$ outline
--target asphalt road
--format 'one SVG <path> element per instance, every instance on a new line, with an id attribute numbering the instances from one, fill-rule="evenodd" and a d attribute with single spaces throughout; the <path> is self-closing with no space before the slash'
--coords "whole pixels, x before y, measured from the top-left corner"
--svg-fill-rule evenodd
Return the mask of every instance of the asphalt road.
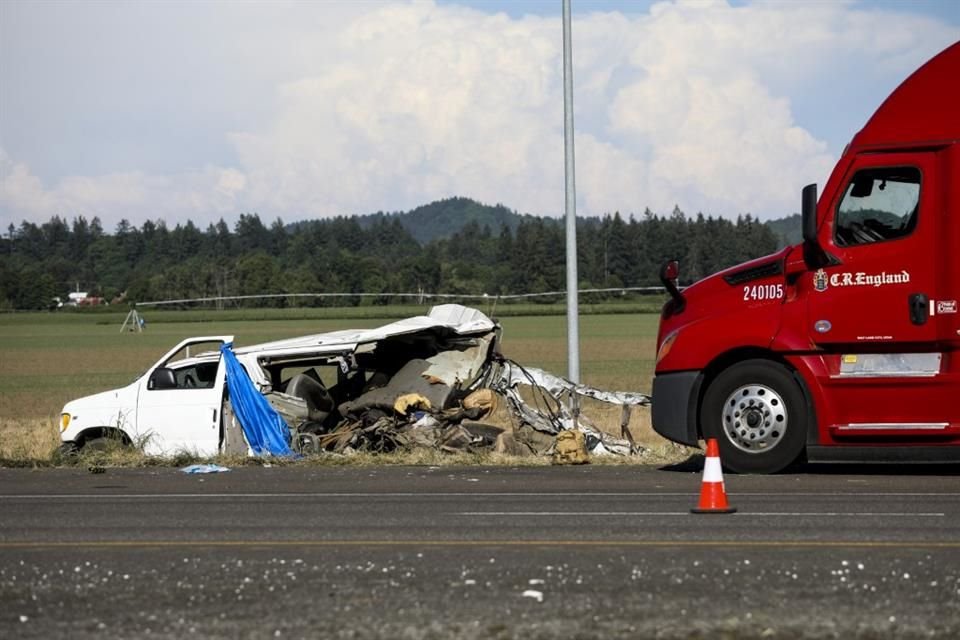
<path id="1" fill-rule="evenodd" d="M 542 468 L 296 467 L 241 468 L 217 475 L 186 475 L 174 469 L 108 470 L 100 475 L 81 470 L 0 470 L 0 637 L 185 637 L 475 638 L 744 637 L 802 638 L 960 637 L 960 470 L 956 467 L 811 467 L 799 473 L 774 476 L 726 476 L 726 487 L 736 515 L 692 515 L 700 484 L 699 470 L 625 466 Z"/>

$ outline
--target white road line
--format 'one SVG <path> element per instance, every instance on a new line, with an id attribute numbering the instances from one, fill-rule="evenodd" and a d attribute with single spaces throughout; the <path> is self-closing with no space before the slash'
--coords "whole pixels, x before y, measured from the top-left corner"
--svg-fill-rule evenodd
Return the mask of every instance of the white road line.
<path id="1" fill-rule="evenodd" d="M 945 513 L 870 512 L 754 512 L 738 511 L 737 515 L 744 516 L 783 517 L 805 517 L 809 516 L 822 517 L 945 517 Z M 612 512 L 456 512 L 455 515 L 468 516 L 519 516 L 523 517 L 538 516 L 636 516 L 687 516 L 692 514 L 688 511 L 678 512 L 617 512 Z"/>
<path id="2" fill-rule="evenodd" d="M 686 492 L 474 492 L 299 492 L 277 493 L 128 493 L 14 494 L 0 495 L 0 500 L 21 500 L 32 499 L 43 500 L 72 499 L 125 499 L 216 498 L 338 498 L 374 497 L 381 498 L 438 497 L 643 497 L 686 497 L 699 495 L 699 488 Z M 733 491 L 727 495 L 758 497 L 775 497 L 780 498 L 817 496 L 824 497 L 960 497 L 959 492 L 745 492 Z"/>

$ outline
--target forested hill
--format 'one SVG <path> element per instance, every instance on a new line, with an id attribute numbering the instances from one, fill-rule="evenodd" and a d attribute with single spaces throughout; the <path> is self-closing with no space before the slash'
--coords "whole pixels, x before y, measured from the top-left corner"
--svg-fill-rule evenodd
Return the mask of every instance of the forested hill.
<path id="1" fill-rule="evenodd" d="M 801 215 L 798 213 L 784 218 L 768 221 L 766 224 L 776 236 L 780 247 L 797 244 L 802 241 Z"/>
<path id="2" fill-rule="evenodd" d="M 358 293 L 425 292 L 490 295 L 555 291 L 565 287 L 565 226 L 562 219 L 519 215 L 502 206 L 490 207 L 461 197 L 425 205 L 408 213 L 334 218 L 284 225 L 279 219 L 266 226 L 257 214 L 241 214 L 232 227 L 222 220 L 202 230 L 190 222 L 170 228 L 161 220 L 144 222 L 139 228 L 123 220 L 111 233 L 97 219 L 53 217 L 47 223 L 11 225 L 0 238 L 0 309 L 43 309 L 78 286 L 92 295 L 119 302 L 283 293 Z M 668 259 L 680 258 L 683 285 L 727 267 L 775 251 L 782 243 L 768 226 L 747 215 L 734 220 L 700 215 L 688 216 L 677 208 L 667 217 L 649 212 L 625 218 L 618 214 L 578 220 L 579 275 L 581 288 L 619 288 L 657 285 L 658 268 Z M 284 306 L 289 300 L 277 298 L 248 303 Z M 322 300 L 306 298 L 309 304 L 325 304 Z M 384 297 L 375 303 L 386 304 L 391 298 Z"/>
<path id="3" fill-rule="evenodd" d="M 501 204 L 491 206 L 463 197 L 455 197 L 426 204 L 406 212 L 383 213 L 379 212 L 355 217 L 362 227 L 368 229 L 382 219 L 397 218 L 402 227 L 422 245 L 437 239 L 447 238 L 474 222 L 481 228 L 486 227 L 496 232 L 505 227 L 513 232 L 522 221 L 530 221 L 536 217 L 529 214 L 519 214 Z M 765 223 L 775 235 L 779 247 L 796 244 L 801 241 L 801 230 L 800 213 L 770 221 Z M 546 223 L 563 224 L 563 218 L 543 218 Z"/>
<path id="4" fill-rule="evenodd" d="M 497 232 L 505 227 L 514 232 L 523 219 L 529 221 L 535 217 L 528 214 L 521 215 L 500 204 L 492 206 L 480 203 L 468 198 L 454 197 L 423 205 L 407 212 L 387 213 L 380 212 L 357 217 L 360 226 L 366 229 L 370 228 L 384 218 L 389 219 L 396 218 L 407 232 L 422 245 L 441 238 L 446 238 L 460 231 L 469 224 L 475 224 L 481 228 L 486 227 Z"/>

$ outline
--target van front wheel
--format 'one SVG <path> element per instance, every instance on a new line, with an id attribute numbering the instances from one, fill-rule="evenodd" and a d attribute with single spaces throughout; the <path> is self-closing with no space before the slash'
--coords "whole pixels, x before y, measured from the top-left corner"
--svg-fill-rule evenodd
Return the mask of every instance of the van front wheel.
<path id="1" fill-rule="evenodd" d="M 721 461 L 728 470 L 740 473 L 775 473 L 782 470 L 798 459 L 805 446 L 808 416 L 808 410 L 799 384 L 785 367 L 773 361 L 755 359 L 738 363 L 721 372 L 708 386 L 700 412 L 701 427 L 705 438 L 716 438 L 720 447 Z"/>

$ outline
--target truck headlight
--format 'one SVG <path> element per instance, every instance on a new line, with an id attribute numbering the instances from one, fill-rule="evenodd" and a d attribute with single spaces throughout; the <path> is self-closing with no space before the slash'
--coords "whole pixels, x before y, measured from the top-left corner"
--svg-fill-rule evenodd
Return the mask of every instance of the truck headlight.
<path id="1" fill-rule="evenodd" d="M 658 350 L 656 361 L 657 366 L 670 352 L 679 334 L 679 330 L 676 330 L 666 335 Z"/>
<path id="2" fill-rule="evenodd" d="M 60 429 L 61 433 L 67 430 L 71 420 L 71 414 L 67 413 L 62 413 L 60 421 Z"/>

